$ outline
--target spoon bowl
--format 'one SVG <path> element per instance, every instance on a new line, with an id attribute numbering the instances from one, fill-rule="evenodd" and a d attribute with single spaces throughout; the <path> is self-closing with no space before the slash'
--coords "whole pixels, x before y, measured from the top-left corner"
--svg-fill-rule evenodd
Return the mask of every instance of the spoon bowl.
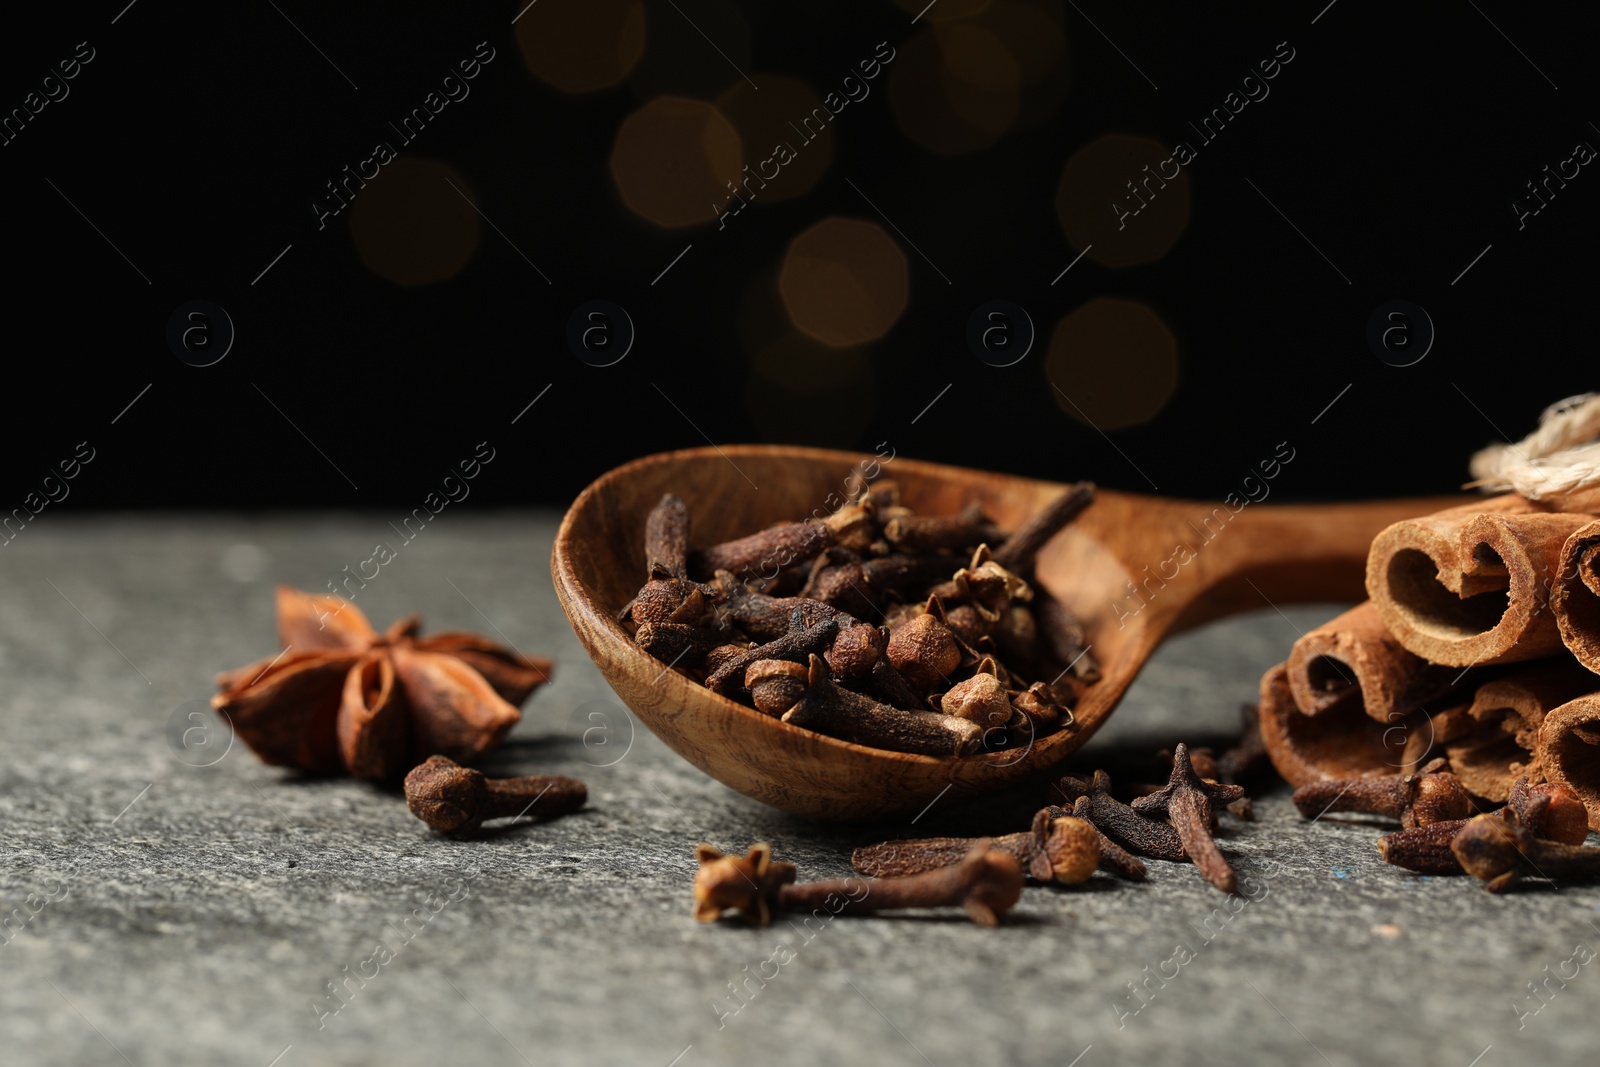
<path id="1" fill-rule="evenodd" d="M 877 469 L 900 485 L 903 503 L 923 515 L 954 514 L 975 500 L 1001 529 L 1013 529 L 1068 488 L 1064 484 L 899 458 L 785 446 L 726 446 L 653 454 L 608 472 L 578 495 L 557 533 L 551 567 L 558 598 L 579 639 L 619 697 L 664 742 L 698 768 L 740 792 L 789 812 L 838 821 L 866 820 L 920 810 L 947 791 L 961 797 L 989 792 L 1055 768 L 1103 725 L 1156 646 L 1167 636 L 1226 615 L 1294 602 L 1362 600 L 1367 547 L 1379 530 L 1396 521 L 1461 503 L 1460 497 L 1291 507 L 1250 502 L 1241 494 L 1224 503 L 1200 503 L 1101 490 L 1093 504 L 1039 552 L 1033 577 L 1080 618 L 1102 674 L 1073 709 L 1074 725 L 1015 749 L 960 757 L 933 757 L 865 747 L 784 723 L 707 689 L 638 648 L 617 617 L 644 580 L 643 528 L 648 511 L 669 491 L 686 501 L 691 521 L 691 549 L 743 536 L 780 521 L 825 514 L 842 498 L 851 473 Z"/>

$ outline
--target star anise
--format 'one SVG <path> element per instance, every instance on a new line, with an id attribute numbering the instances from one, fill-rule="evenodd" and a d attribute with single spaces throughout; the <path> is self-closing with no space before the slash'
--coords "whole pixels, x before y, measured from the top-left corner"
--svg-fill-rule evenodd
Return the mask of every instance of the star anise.
<path id="1" fill-rule="evenodd" d="M 380 635 L 354 605 L 340 598 L 307 594 L 281 585 L 277 591 L 278 632 L 285 651 L 270 659 L 218 675 L 212 706 L 228 715 L 238 736 L 266 763 L 327 775 L 343 771 L 367 780 L 395 780 L 433 754 L 468 765 L 498 744 L 521 717 L 517 707 L 550 675 L 550 660 L 529 657 L 475 634 L 450 631 L 419 638 L 420 616 L 401 618 Z"/>

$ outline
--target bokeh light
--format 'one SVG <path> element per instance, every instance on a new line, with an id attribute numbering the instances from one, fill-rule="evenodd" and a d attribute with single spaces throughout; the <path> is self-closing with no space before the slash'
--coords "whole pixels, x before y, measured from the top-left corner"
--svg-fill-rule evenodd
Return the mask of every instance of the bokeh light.
<path id="1" fill-rule="evenodd" d="M 744 162 L 758 179 L 775 172 L 777 176 L 768 182 L 752 181 L 753 200 L 769 202 L 793 198 L 809 192 L 832 161 L 833 147 L 832 118 L 817 95 L 801 81 L 783 75 L 761 74 L 754 76 L 761 88 L 758 92 L 741 79 L 731 84 L 716 101 L 716 106 L 736 128 L 744 148 Z M 799 131 L 795 127 L 812 115 L 814 109 L 821 109 L 821 114 Z M 787 152 L 774 154 L 775 147 L 786 146 Z"/>
<path id="2" fill-rule="evenodd" d="M 627 117 L 616 134 L 609 165 L 620 195 L 630 210 L 665 228 L 677 228 L 711 221 L 730 199 L 729 184 L 740 177 L 742 143 L 736 129 L 715 107 L 704 101 L 668 96 L 651 101 Z"/>
<path id="3" fill-rule="evenodd" d="M 537 78 L 566 93 L 586 93 L 614 86 L 626 79 L 645 51 L 646 21 L 642 0 L 539 0 L 518 18 L 514 28 L 521 53 L 529 69 Z"/>
<path id="4" fill-rule="evenodd" d="M 837 347 L 863 344 L 883 337 L 904 312 L 908 297 L 909 279 L 907 258 L 893 239 L 875 222 L 830 216 L 793 239 L 780 266 L 778 287 L 793 326 L 817 341 Z"/>
<path id="5" fill-rule="evenodd" d="M 1055 403 L 1074 418 L 1105 432 L 1145 424 L 1161 412 L 1176 390 L 1179 372 L 1178 344 L 1170 329 L 1155 311 L 1142 303 L 1114 298 L 1096 298 L 1061 319 L 1054 330 L 1044 364 Z"/>
<path id="6" fill-rule="evenodd" d="M 937 154 L 952 155 L 989 147 L 1014 124 L 1021 101 L 1021 70 L 1019 64 L 994 33 L 978 24 L 956 22 L 932 26 L 900 47 L 890 73 L 889 100 L 897 125 L 909 139 Z"/>
<path id="7" fill-rule="evenodd" d="M 1118 134 L 1102 135 L 1073 154 L 1065 165 L 1056 198 L 1056 212 L 1068 241 L 1076 250 L 1088 249 L 1088 257 L 1107 267 L 1127 267 L 1150 262 L 1165 256 L 1186 229 L 1190 213 L 1190 188 L 1187 172 L 1172 159 L 1172 151 L 1151 138 Z"/>
<path id="8" fill-rule="evenodd" d="M 459 173 L 442 162 L 401 155 L 383 166 L 377 175 L 357 192 L 350 209 L 350 234 L 362 262 L 376 274 L 401 286 L 420 286 L 451 279 L 463 268 L 478 247 L 480 219 L 473 205 L 478 198 Z"/>
<path id="9" fill-rule="evenodd" d="M 1021 99 L 1014 128 L 1034 127 L 1049 121 L 1067 95 L 1070 71 L 1060 3 L 1055 0 L 994 0 L 973 22 L 991 32 L 1016 61 L 1021 75 Z"/>

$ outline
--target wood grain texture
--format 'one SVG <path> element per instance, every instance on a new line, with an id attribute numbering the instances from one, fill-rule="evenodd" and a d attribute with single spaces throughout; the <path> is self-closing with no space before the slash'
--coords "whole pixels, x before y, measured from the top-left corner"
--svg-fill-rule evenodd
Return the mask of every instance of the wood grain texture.
<path id="1" fill-rule="evenodd" d="M 656 735 L 697 767 L 742 793 L 787 811 L 833 820 L 863 820 L 919 810 L 949 789 L 952 797 L 982 793 L 1047 772 L 1093 735 L 1117 704 L 1152 651 L 1167 635 L 1229 614 L 1299 601 L 1360 599 L 1368 547 L 1373 536 L 1394 521 L 1460 503 L 1459 499 L 1310 506 L 1249 505 L 1234 513 L 1227 505 L 1176 501 L 1104 490 L 1075 523 L 1051 540 L 1037 558 L 1036 578 L 1082 619 L 1103 673 L 1074 710 L 1075 726 L 1015 751 L 943 759 L 867 748 L 787 725 L 712 692 L 639 649 L 616 618 L 644 578 L 644 523 L 649 510 L 665 493 L 675 493 L 689 505 L 691 549 L 738 537 L 778 522 L 824 512 L 857 466 L 878 456 L 782 446 L 724 446 L 651 455 L 612 470 L 585 489 L 569 509 L 556 538 L 551 565 L 557 595 L 578 637 L 617 694 Z M 922 515 L 950 515 L 976 500 L 999 527 L 1012 530 L 1068 488 L 1062 484 L 896 458 L 882 466 L 900 485 L 905 503 Z"/>

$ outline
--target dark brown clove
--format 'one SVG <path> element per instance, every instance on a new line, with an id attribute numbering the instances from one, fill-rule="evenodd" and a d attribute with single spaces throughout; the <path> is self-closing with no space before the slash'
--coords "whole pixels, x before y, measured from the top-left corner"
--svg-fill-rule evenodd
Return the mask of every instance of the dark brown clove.
<path id="1" fill-rule="evenodd" d="M 1026 874 L 1037 881 L 1076 884 L 1088 879 L 1101 861 L 1100 837 L 1092 825 L 1058 808 L 1046 808 L 1036 813 L 1029 830 L 995 837 L 989 841 L 989 848 L 1008 853 L 1018 860 Z M 916 840 L 894 841 L 858 848 L 852 854 L 851 863 L 856 872 L 873 877 L 904 877 L 960 863 L 982 838 L 942 837 Z"/>
<path id="2" fill-rule="evenodd" d="M 1451 848 L 1464 871 L 1485 882 L 1486 890 L 1497 893 L 1506 892 L 1529 875 L 1554 880 L 1594 881 L 1600 878 L 1600 848 L 1569 845 L 1540 838 L 1521 819 L 1515 809 L 1508 807 L 1497 812 L 1473 817 L 1453 838 Z M 1537 808 L 1549 805 L 1548 798 L 1539 798 L 1533 806 Z"/>
<path id="3" fill-rule="evenodd" d="M 1293 802 L 1303 817 L 1316 818 L 1329 812 L 1354 812 L 1379 815 L 1399 820 L 1404 827 L 1423 826 L 1431 823 L 1465 818 L 1475 813 L 1476 808 L 1454 775 L 1441 769 L 1446 765 L 1444 760 L 1434 760 L 1415 775 L 1384 775 L 1347 779 L 1325 779 L 1309 783 L 1293 792 Z"/>
<path id="4" fill-rule="evenodd" d="M 1030 570 L 1039 550 L 1057 533 L 1076 518 L 1095 498 L 1096 486 L 1089 482 L 1079 482 L 1060 495 L 1049 505 L 1032 515 L 993 551 L 993 560 L 1008 570 L 1019 573 Z"/>
<path id="5" fill-rule="evenodd" d="M 1223 892 L 1234 893 L 1237 887 L 1237 875 L 1214 841 L 1211 831 L 1215 805 L 1227 805 L 1243 796 L 1243 787 L 1212 782 L 1201 778 L 1193 769 L 1187 746 L 1180 743 L 1174 751 L 1172 772 L 1167 785 L 1157 792 L 1135 800 L 1131 806 L 1137 812 L 1148 815 L 1167 815 L 1190 857 L 1205 879 Z"/>
<path id="6" fill-rule="evenodd" d="M 805 665 L 779 660 L 758 660 L 745 670 L 744 684 L 750 691 L 755 708 L 768 715 L 779 718 L 797 703 L 806 692 L 809 668 Z"/>
<path id="7" fill-rule="evenodd" d="M 1543 839 L 1569 845 L 1580 845 L 1588 837 L 1586 812 L 1576 794 L 1564 785 L 1549 782 L 1531 787 L 1524 775 L 1512 784 L 1508 806 L 1516 813 L 1521 824 Z M 1464 874 L 1451 846 L 1456 835 L 1471 819 L 1461 818 L 1408 828 L 1379 839 L 1378 848 L 1381 857 L 1388 863 L 1423 874 Z"/>
<path id="8" fill-rule="evenodd" d="M 1259 706 L 1254 704 L 1242 704 L 1241 711 L 1243 730 L 1238 744 L 1224 752 L 1217 760 L 1217 769 L 1223 782 L 1238 784 L 1271 767 L 1260 729 Z"/>
<path id="9" fill-rule="evenodd" d="M 822 653 L 831 643 L 839 627 L 838 618 L 825 619 L 802 631 L 788 634 L 747 651 L 741 656 L 730 659 L 705 679 L 705 686 L 725 694 L 738 687 L 748 666 L 758 660 L 773 659 L 804 663 L 815 653 Z"/>
<path id="10" fill-rule="evenodd" d="M 689 573 L 700 580 L 708 580 L 719 570 L 727 570 L 740 579 L 771 579 L 782 568 L 811 559 L 826 548 L 831 540 L 831 534 L 821 522 L 802 521 L 780 523 L 749 536 L 698 550 L 688 557 Z"/>
<path id="11" fill-rule="evenodd" d="M 946 550 L 959 551 L 986 541 L 997 541 L 995 528 L 984 521 L 982 507 L 975 501 L 966 506 L 960 514 L 953 516 L 926 516 L 908 515 L 895 517 L 885 524 L 884 533 L 889 542 L 904 551 L 933 551 Z"/>
<path id="12" fill-rule="evenodd" d="M 711 651 L 722 646 L 726 639 L 726 635 L 704 628 L 667 622 L 641 625 L 636 632 L 635 641 L 642 649 L 671 667 L 690 668 L 702 665 Z"/>
<path id="13" fill-rule="evenodd" d="M 911 753 L 946 756 L 971 754 L 983 748 L 983 730 L 976 724 L 949 715 L 897 709 L 835 685 L 818 655 L 810 656 L 807 692 L 781 717 L 784 722 L 858 744 Z"/>
<path id="14" fill-rule="evenodd" d="M 1100 868 L 1131 880 L 1142 881 L 1147 878 L 1147 869 L 1144 863 L 1096 827 L 1096 831 L 1099 836 L 1101 848 Z M 1079 796 L 1074 803 L 1072 810 L 1075 816 L 1093 825 L 1092 816 L 1092 799 L 1087 796 Z"/>
<path id="15" fill-rule="evenodd" d="M 1137 854 L 1152 858 L 1178 862 L 1188 861 L 1189 857 L 1177 832 L 1171 825 L 1144 816 L 1111 795 L 1111 779 L 1104 770 L 1096 770 L 1088 784 L 1074 777 L 1063 777 L 1056 783 L 1055 791 L 1074 805 L 1074 813 L 1083 818 L 1083 811 L 1074 804 L 1081 796 L 1089 799 L 1088 817 L 1096 827 L 1114 841 Z"/>
<path id="16" fill-rule="evenodd" d="M 769 923 L 773 910 L 798 911 L 826 910 L 829 914 L 867 914 L 894 909 L 961 906 L 973 922 L 993 927 L 1020 899 L 1024 880 L 1022 867 L 1012 855 L 991 848 L 988 840 L 979 840 L 959 863 L 909 877 L 881 879 L 846 878 L 796 884 L 794 865 L 772 861 L 770 844 L 758 842 L 745 857 L 727 856 L 705 843 L 697 846 L 695 855 L 700 865 L 695 878 L 695 917 L 704 923 L 720 918 L 724 912 L 733 909 L 758 926 Z"/>
<path id="17" fill-rule="evenodd" d="M 687 505 L 672 493 L 663 496 L 647 517 L 645 527 L 645 551 L 648 576 L 654 578 L 670 578 L 685 579 L 687 575 L 687 550 L 690 527 Z"/>
<path id="18" fill-rule="evenodd" d="M 461 766 L 446 757 L 434 755 L 410 771 L 403 782 L 408 809 L 431 828 L 447 834 L 462 835 L 473 833 L 486 820 L 529 815 L 540 818 L 552 818 L 579 810 L 587 800 L 585 783 L 565 776 L 530 776 L 491 780 L 478 770 Z"/>
<path id="19" fill-rule="evenodd" d="M 925 695 L 949 687 L 949 676 L 961 665 L 962 651 L 953 634 L 932 615 L 924 614 L 915 617 L 891 633 L 886 649 L 887 659 L 913 688 Z"/>

